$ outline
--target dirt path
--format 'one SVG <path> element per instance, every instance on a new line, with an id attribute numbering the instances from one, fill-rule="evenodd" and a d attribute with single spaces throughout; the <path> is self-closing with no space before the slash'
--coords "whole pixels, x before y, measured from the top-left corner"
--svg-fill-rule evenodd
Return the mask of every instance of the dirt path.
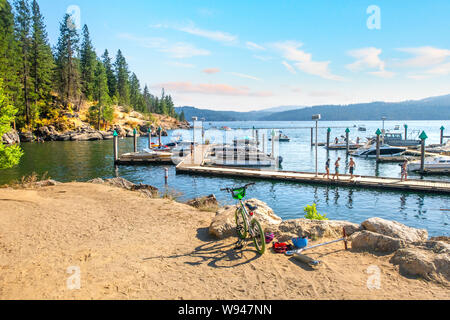
<path id="1" fill-rule="evenodd" d="M 0 299 L 259 299 L 450 299 L 449 288 L 419 279 L 409 279 L 400 275 L 394 266 L 389 263 L 390 256 L 376 256 L 366 253 L 345 252 L 339 243 L 316 250 L 312 256 L 323 261 L 322 266 L 314 270 L 284 256 L 269 253 L 259 257 L 250 245 L 239 251 L 233 251 L 234 239 L 218 241 L 209 236 L 208 229 L 213 213 L 201 212 L 185 205 L 162 199 L 149 199 L 138 193 L 102 185 L 72 183 L 34 190 L 18 190 L 0 189 Z M 368 290 L 367 285 L 368 275 L 367 270 L 370 266 L 377 266 L 381 272 L 380 290 Z M 67 286 L 68 270 L 71 265 L 80 269 L 81 290 L 69 290 Z"/>

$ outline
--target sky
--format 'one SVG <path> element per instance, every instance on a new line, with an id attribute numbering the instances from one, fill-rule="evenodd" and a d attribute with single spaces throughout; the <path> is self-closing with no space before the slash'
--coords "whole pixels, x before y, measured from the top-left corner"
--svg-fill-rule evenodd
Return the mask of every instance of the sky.
<path id="1" fill-rule="evenodd" d="M 96 50 L 99 57 L 107 48 L 113 56 L 120 48 L 128 62 L 131 71 L 136 73 L 143 87 L 146 83 L 153 94 L 159 95 L 162 88 L 172 96 L 177 106 L 191 106 L 216 110 L 249 111 L 281 106 L 307 106 L 327 104 L 346 104 L 379 101 L 403 101 L 450 94 L 450 0 L 421 1 L 409 0 L 338 1 L 310 0 L 167 0 L 161 1 L 145 0 L 81 0 L 75 1 L 57 0 L 39 0 L 44 15 L 51 44 L 56 45 L 61 20 L 66 12 L 73 13 L 80 26 L 87 24 Z"/>

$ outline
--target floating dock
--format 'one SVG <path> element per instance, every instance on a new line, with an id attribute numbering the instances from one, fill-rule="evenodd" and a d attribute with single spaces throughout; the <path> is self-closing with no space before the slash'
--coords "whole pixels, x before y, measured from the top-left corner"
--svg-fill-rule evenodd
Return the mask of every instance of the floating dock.
<path id="1" fill-rule="evenodd" d="M 371 188 L 391 190 L 414 191 L 450 194 L 450 182 L 446 182 L 425 180 L 415 180 L 401 181 L 400 179 L 379 177 L 363 176 L 357 176 L 351 181 L 349 175 L 340 175 L 340 180 L 335 180 L 323 178 L 323 173 L 316 177 L 314 173 L 278 171 L 271 171 L 254 169 L 238 168 L 226 168 L 198 166 L 180 165 L 176 167 L 177 173 L 197 175 L 217 176 L 239 178 L 243 178 L 263 180 L 267 180 L 288 181 L 301 183 L 316 184 L 351 187 Z"/>
<path id="2" fill-rule="evenodd" d="M 235 168 L 211 166 L 204 166 L 205 153 L 209 151 L 207 146 L 200 146 L 195 149 L 194 154 L 186 157 L 176 168 L 177 174 L 187 174 L 194 175 L 215 176 L 264 180 L 286 181 L 309 184 L 318 184 L 322 185 L 352 187 L 392 190 L 405 191 L 423 192 L 445 194 L 450 194 L 450 182 L 426 180 L 419 180 L 415 179 L 403 181 L 397 178 L 391 178 L 368 176 L 356 176 L 351 181 L 349 175 L 340 175 L 340 180 L 335 180 L 323 178 L 323 172 L 317 176 L 313 173 L 309 172 L 275 171 L 247 168 Z M 329 177 L 332 178 L 332 173 Z"/>

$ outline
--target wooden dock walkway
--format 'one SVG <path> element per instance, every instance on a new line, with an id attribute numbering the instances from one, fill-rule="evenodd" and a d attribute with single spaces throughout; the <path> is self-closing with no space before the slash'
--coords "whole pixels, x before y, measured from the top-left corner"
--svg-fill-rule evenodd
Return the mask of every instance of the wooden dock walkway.
<path id="1" fill-rule="evenodd" d="M 351 181 L 349 175 L 340 175 L 340 180 L 334 180 L 323 178 L 323 172 L 316 177 L 315 173 L 305 172 L 275 171 L 256 169 L 209 166 L 204 166 L 203 162 L 205 158 L 205 154 L 209 149 L 205 146 L 195 147 L 194 157 L 189 156 L 176 167 L 177 174 L 183 174 L 213 176 L 265 180 L 288 181 L 301 183 L 351 187 L 368 188 L 390 190 L 409 191 L 445 194 L 450 194 L 450 182 L 426 180 L 414 180 L 402 181 L 397 178 L 391 178 L 368 176 L 357 176 Z"/>

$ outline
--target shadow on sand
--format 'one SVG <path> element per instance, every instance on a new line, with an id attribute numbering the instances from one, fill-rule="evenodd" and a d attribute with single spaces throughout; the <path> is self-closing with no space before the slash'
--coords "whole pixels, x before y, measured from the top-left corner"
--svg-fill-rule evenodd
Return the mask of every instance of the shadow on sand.
<path id="1" fill-rule="evenodd" d="M 193 252 L 179 255 L 161 256 L 145 258 L 142 260 L 146 261 L 163 258 L 170 259 L 174 259 L 182 257 L 190 257 L 195 259 L 195 261 L 186 261 L 185 263 L 192 266 L 200 265 L 205 263 L 209 266 L 215 268 L 232 268 L 247 264 L 258 259 L 260 256 L 253 247 L 253 243 L 247 242 L 242 249 L 235 249 L 235 243 L 228 244 L 223 240 L 215 240 L 209 233 L 209 228 L 202 228 L 197 230 L 197 238 L 205 243 L 195 248 Z"/>

